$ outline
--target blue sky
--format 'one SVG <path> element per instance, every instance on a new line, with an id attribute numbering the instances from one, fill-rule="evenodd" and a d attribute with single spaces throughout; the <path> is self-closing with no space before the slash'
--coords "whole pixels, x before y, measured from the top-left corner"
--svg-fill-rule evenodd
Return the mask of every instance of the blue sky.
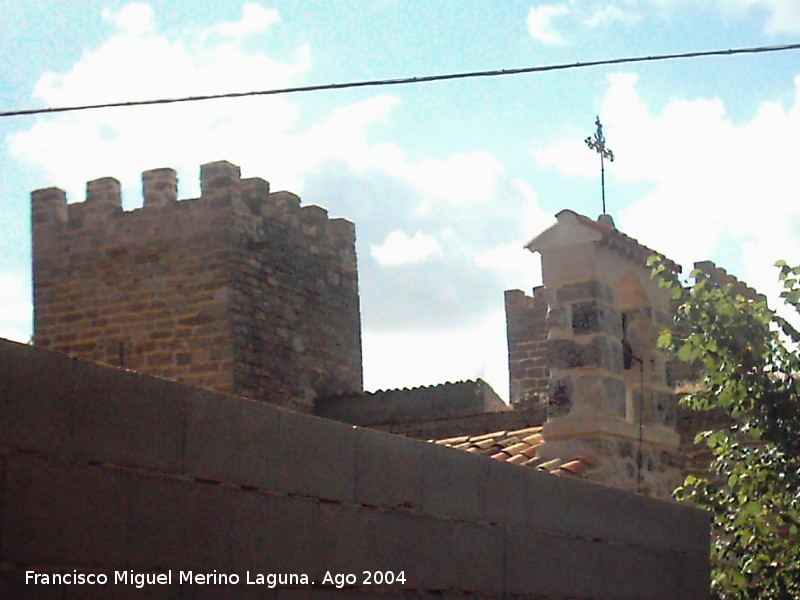
<path id="1" fill-rule="evenodd" d="M 366 387 L 376 389 L 484 377 L 505 398 L 507 385 L 503 289 L 529 289 L 540 282 L 539 259 L 521 246 L 553 221 L 553 214 L 566 207 L 594 217 L 600 212 L 598 158 L 582 144 L 599 113 L 617 160 L 606 170 L 608 208 L 620 229 L 690 268 L 693 261 L 711 259 L 775 298 L 775 259 L 800 262 L 800 194 L 797 141 L 800 137 L 800 51 L 604 67 L 508 77 L 127 109 L 0 119 L 0 336 L 26 341 L 31 336 L 29 192 L 54 185 L 66 189 L 71 202 L 82 201 L 86 181 L 106 175 L 121 179 L 126 209 L 140 206 L 140 171 L 169 165 L 179 170 L 179 197 L 197 196 L 199 164 L 224 158 L 241 165 L 244 176 L 259 176 L 357 224 Z M 322 83 L 564 63 L 616 57 L 791 43 L 800 41 L 800 5 L 796 0 L 430 1 L 401 0 L 244 2 L 160 1 L 138 3 L 89 0 L 66 2 L 0 0 L 2 18 L 0 110 L 248 90 Z"/>

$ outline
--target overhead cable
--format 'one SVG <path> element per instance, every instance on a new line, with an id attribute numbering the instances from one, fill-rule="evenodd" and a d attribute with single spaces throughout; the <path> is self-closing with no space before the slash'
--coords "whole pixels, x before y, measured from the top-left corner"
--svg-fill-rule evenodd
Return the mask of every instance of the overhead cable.
<path id="1" fill-rule="evenodd" d="M 444 74 L 401 78 L 371 80 L 302 86 L 243 92 L 236 92 L 169 98 L 153 99 L 54 107 L 12 110 L 0 112 L 0 117 L 8 117 L 90 110 L 105 108 L 118 108 L 202 101 L 208 100 L 311 92 L 355 88 L 403 85 L 462 79 L 505 76 L 611 65 L 697 58 L 701 57 L 767 53 L 800 49 L 800 43 L 792 44 L 666 54 L 617 58 L 600 60 L 505 69 Z"/>

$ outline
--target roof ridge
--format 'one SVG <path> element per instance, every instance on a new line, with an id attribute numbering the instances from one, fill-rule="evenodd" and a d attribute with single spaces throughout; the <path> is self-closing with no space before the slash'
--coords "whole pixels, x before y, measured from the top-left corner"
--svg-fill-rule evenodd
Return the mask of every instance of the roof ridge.
<path id="1" fill-rule="evenodd" d="M 472 379 L 465 379 L 453 381 L 448 380 L 444 382 L 407 387 L 407 386 L 396 388 L 385 388 L 372 391 L 368 391 L 360 392 L 363 395 L 375 395 L 384 393 L 413 391 L 423 389 L 431 389 L 464 384 L 485 384 L 486 382 L 481 378 L 476 378 Z M 358 394 L 359 392 L 353 392 Z"/>

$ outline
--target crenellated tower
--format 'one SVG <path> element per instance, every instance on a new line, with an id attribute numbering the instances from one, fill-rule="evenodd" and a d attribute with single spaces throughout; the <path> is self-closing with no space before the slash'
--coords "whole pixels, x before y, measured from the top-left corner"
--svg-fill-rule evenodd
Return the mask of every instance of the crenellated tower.
<path id="1" fill-rule="evenodd" d="M 201 197 L 177 201 L 177 173 L 171 169 L 147 170 L 142 177 L 144 207 L 129 212 L 122 209 L 119 181 L 109 177 L 88 182 L 85 202 L 68 204 L 65 192 L 55 187 L 32 192 L 34 343 L 84 358 L 310 411 L 316 397 L 362 390 L 361 334 L 354 224 L 344 219 L 331 219 L 321 206 L 301 206 L 299 197 L 286 191 L 270 192 L 269 182 L 259 178 L 241 179 L 239 166 L 222 161 L 201 166 Z"/>

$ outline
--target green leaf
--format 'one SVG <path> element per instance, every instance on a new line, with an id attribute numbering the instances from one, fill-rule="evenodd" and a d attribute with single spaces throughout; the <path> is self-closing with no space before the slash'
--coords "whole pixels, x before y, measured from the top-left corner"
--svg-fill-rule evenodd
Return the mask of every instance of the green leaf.
<path id="1" fill-rule="evenodd" d="M 658 337 L 657 342 L 658 347 L 663 348 L 669 348 L 671 344 L 672 340 L 672 332 L 668 330 L 664 330 Z"/>
<path id="2" fill-rule="evenodd" d="M 704 478 L 691 475 L 674 492 L 675 499 L 712 512 L 712 592 L 719 598 L 742 600 L 774 598 L 800 598 L 800 541 L 800 467 L 800 334 L 789 334 L 797 343 L 786 342 L 780 331 L 793 331 L 782 317 L 770 311 L 763 302 L 753 302 L 734 295 L 732 286 L 714 287 L 698 272 L 694 287 L 684 289 L 676 278 L 670 276 L 669 295 L 678 301 L 675 332 L 660 331 L 656 340 L 660 348 L 675 348 L 678 359 L 703 368 L 696 390 L 680 399 L 686 410 L 709 411 L 698 420 L 708 430 L 695 434 L 695 444 L 706 447 L 712 463 Z M 783 287 L 782 297 L 800 312 L 800 265 L 790 269 L 783 260 L 777 262 Z M 662 264 L 658 278 L 660 286 L 665 280 Z"/>

